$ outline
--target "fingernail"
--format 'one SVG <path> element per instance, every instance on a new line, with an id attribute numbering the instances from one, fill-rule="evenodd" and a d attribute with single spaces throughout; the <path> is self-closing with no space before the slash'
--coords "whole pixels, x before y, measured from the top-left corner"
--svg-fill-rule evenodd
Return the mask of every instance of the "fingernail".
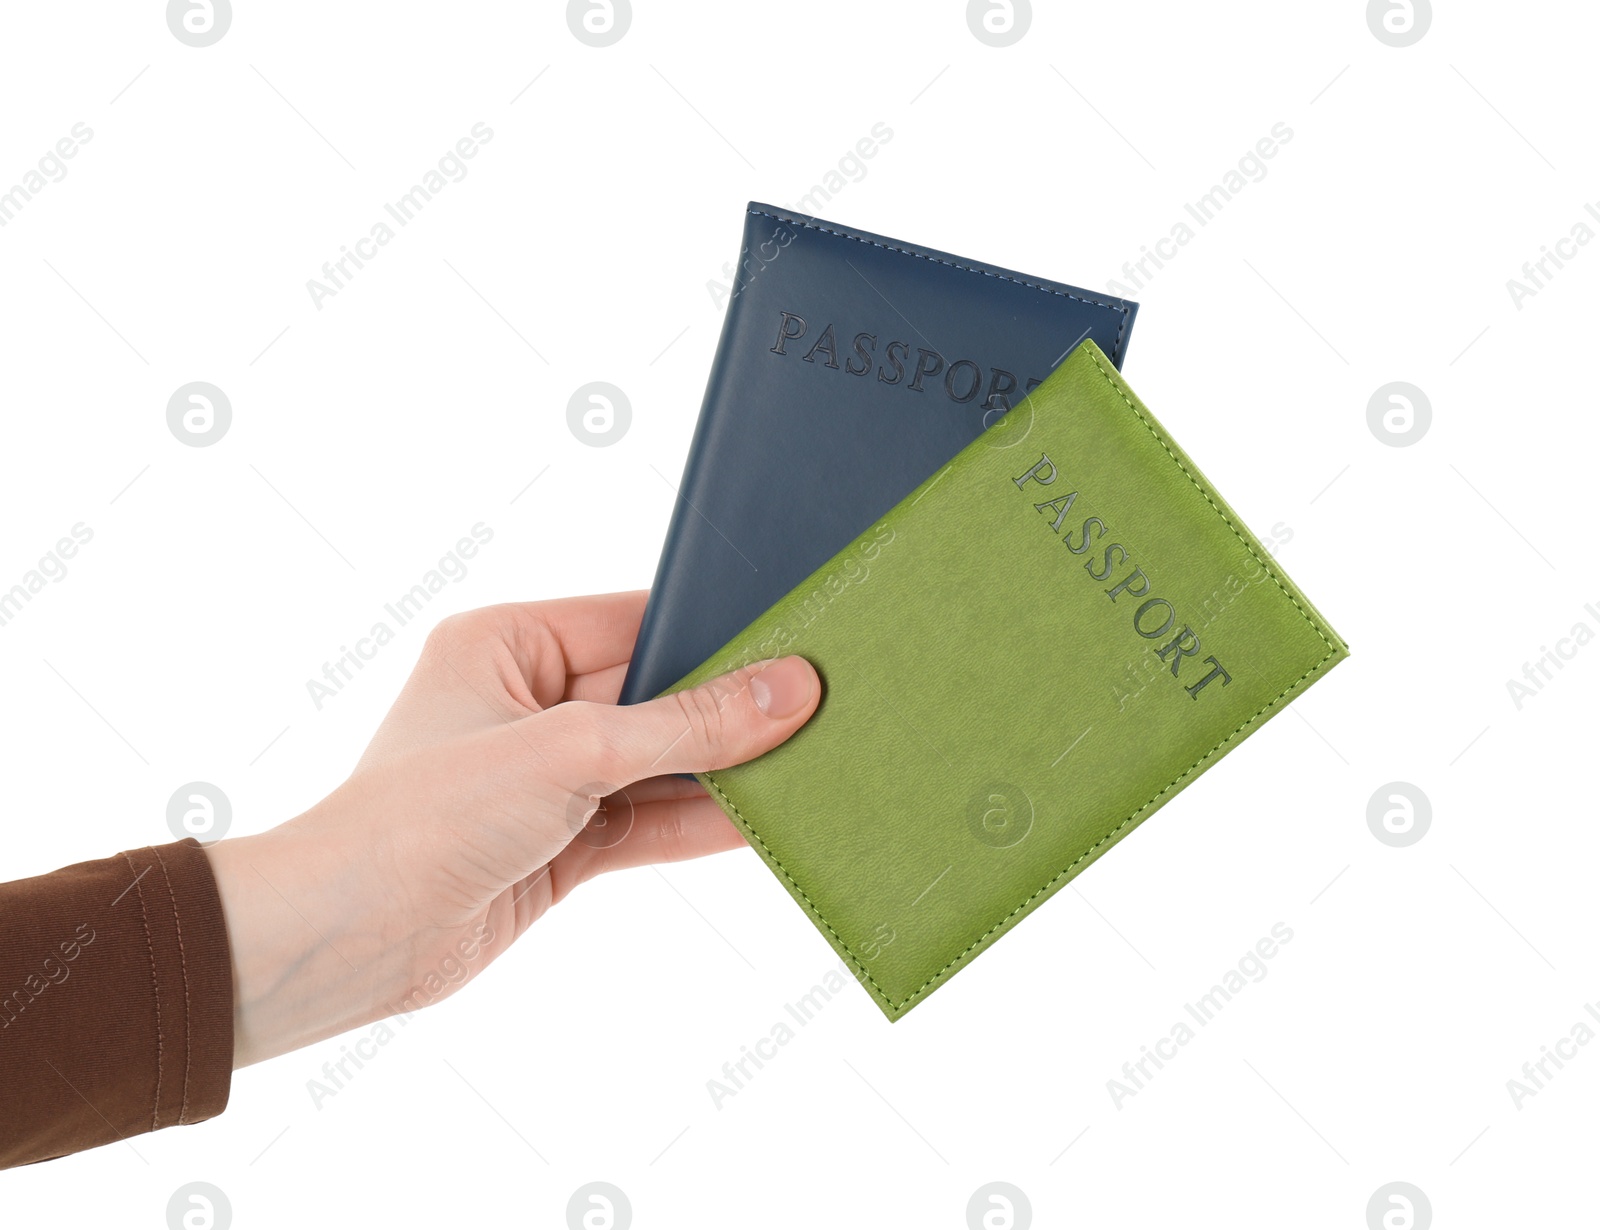
<path id="1" fill-rule="evenodd" d="M 810 699 L 813 691 L 812 669 L 804 659 L 792 656 L 780 659 L 763 668 L 750 679 L 751 694 L 759 710 L 767 717 L 774 720 L 786 718 L 801 710 Z"/>

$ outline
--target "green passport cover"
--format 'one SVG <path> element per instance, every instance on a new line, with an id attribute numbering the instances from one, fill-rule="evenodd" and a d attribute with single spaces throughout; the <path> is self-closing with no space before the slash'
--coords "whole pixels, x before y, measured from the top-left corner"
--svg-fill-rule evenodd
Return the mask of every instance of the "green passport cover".
<path id="1" fill-rule="evenodd" d="M 792 653 L 808 657 L 823 679 L 823 699 L 811 721 L 786 743 L 750 763 L 698 777 L 892 1021 L 899 1018 L 1188 785 L 1348 653 L 1343 642 L 1090 341 L 1083 343 L 1024 401 L 670 692 L 761 659 Z"/>

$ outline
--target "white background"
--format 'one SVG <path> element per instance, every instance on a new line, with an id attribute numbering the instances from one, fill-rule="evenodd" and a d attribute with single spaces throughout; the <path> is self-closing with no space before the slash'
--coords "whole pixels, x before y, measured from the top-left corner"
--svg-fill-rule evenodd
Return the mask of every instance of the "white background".
<path id="1" fill-rule="evenodd" d="M 616 1183 L 643 1226 L 967 1225 L 968 1198 L 993 1179 L 1026 1192 L 1035 1224 L 1362 1227 L 1378 1187 L 1402 1179 L 1427 1193 L 1436 1226 L 1577 1225 L 1591 1199 L 1600 1045 L 1586 1048 L 1518 1110 L 1505 1084 L 1600 1000 L 1595 964 L 1594 701 L 1600 646 L 1587 646 L 1518 710 L 1505 685 L 1600 603 L 1592 521 L 1596 245 L 1517 307 L 1505 285 L 1600 199 L 1593 127 L 1593 6 L 1449 4 L 1410 48 L 1379 41 L 1361 3 L 1039 5 L 1025 38 L 1001 50 L 977 39 L 959 3 L 637 4 L 625 38 L 599 50 L 572 35 L 560 4 L 239 4 L 225 37 L 205 49 L 175 39 L 158 3 L 8 6 L 0 49 L 0 187 L 16 182 L 79 121 L 94 138 L 1 232 L 0 588 L 8 588 L 80 520 L 94 539 L 0 634 L 8 879 L 167 839 L 166 799 L 196 778 L 227 792 L 239 834 L 297 815 L 344 778 L 410 667 L 426 630 L 415 623 L 319 712 L 305 685 L 479 520 L 495 538 L 427 612 L 649 585 L 721 320 L 707 287 L 735 257 L 747 199 L 793 205 L 881 120 L 894 137 L 817 212 L 828 219 L 1101 290 L 1281 121 L 1294 139 L 1145 287 L 1125 373 L 1256 531 L 1291 530 L 1278 558 L 1350 643 L 1354 657 L 911 1016 L 893 1027 L 851 986 L 719 1110 L 706 1086 L 837 961 L 752 853 L 611 877 L 562 905 L 465 993 L 421 1015 L 320 1110 L 306 1091 L 341 1039 L 238 1073 L 224 1117 L 0 1177 L 8 1216 L 27 1223 L 161 1226 L 174 1189 L 204 1179 L 227 1193 L 236 1225 L 560 1224 L 580 1183 Z M 425 212 L 319 311 L 305 285 L 479 121 L 494 138 Z M 1106 1084 L 1280 920 L 1295 938 L 1208 1028 L 1119 1110 Z M 225 390 L 234 422 L 219 444 L 186 448 L 166 426 L 168 396 L 195 379 Z M 625 390 L 633 426 L 613 447 L 589 448 L 567 428 L 568 396 L 594 379 Z M 1368 799 L 1397 779 L 1431 799 L 1433 825 L 1416 845 L 1391 849 L 1367 827 Z M 1392 448 L 1368 429 L 1368 399 L 1391 380 L 1424 389 L 1434 417 L 1418 444 Z"/>

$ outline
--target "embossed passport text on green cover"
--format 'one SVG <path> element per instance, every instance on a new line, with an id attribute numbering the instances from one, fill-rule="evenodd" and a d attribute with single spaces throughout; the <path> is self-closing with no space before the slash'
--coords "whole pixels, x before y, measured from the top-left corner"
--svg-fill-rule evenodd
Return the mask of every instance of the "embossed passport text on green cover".
<path id="1" fill-rule="evenodd" d="M 1188 785 L 1348 653 L 1343 642 L 1134 394 L 1099 349 L 1085 341 L 1032 395 L 677 686 L 687 686 L 749 662 L 795 652 L 809 658 L 824 679 L 823 701 L 810 723 L 785 744 L 748 764 L 699 777 L 890 1018 L 900 1017 Z"/>

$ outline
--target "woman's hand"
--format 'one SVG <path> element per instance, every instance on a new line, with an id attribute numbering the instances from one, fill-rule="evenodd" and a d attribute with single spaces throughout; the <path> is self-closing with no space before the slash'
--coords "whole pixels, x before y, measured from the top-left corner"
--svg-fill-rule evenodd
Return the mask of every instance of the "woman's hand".
<path id="1" fill-rule="evenodd" d="M 219 842 L 208 849 L 226 914 L 235 976 L 235 1067 L 241 1067 L 399 1012 L 412 1012 L 458 989 L 575 886 L 604 871 L 706 855 L 742 844 L 743 838 L 696 782 L 669 775 L 722 768 L 753 758 L 784 741 L 809 719 L 820 697 L 820 683 L 810 664 L 795 656 L 757 664 L 684 692 L 636 706 L 615 706 L 647 597 L 640 592 L 486 608 L 449 618 L 431 634 L 416 668 L 349 779 L 306 813 L 266 833 Z"/>

